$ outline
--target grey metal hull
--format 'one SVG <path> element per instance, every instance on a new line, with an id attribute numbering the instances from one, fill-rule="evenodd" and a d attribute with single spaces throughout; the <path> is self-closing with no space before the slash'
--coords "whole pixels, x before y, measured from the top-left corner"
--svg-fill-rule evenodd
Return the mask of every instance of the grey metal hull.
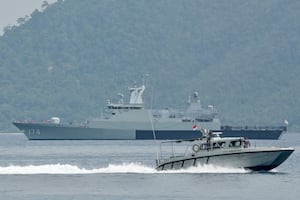
<path id="1" fill-rule="evenodd" d="M 199 155 L 187 157 L 180 157 L 176 158 L 160 163 L 157 167 L 158 170 L 169 170 L 176 169 L 187 168 L 200 165 L 210 164 L 216 166 L 228 167 L 235 168 L 242 168 L 249 169 L 255 171 L 267 171 L 277 167 L 281 164 L 290 156 L 294 149 L 290 148 L 257 148 L 251 149 L 239 151 L 229 151 L 221 153 L 212 153 L 208 152 L 202 155 Z"/>
<path id="2" fill-rule="evenodd" d="M 227 126 L 221 126 L 221 132 L 227 136 L 228 137 L 238 137 L 243 136 L 248 138 L 249 139 L 279 139 L 280 136 L 282 132 L 287 131 L 287 127 L 285 126 L 241 126 L 237 127 Z M 247 136 L 245 136 L 245 133 L 247 133 Z"/>
<path id="3" fill-rule="evenodd" d="M 134 131 L 130 130 L 124 130 L 121 132 L 120 130 L 114 129 L 95 128 L 64 126 L 58 125 L 36 124 L 25 124 L 19 123 L 21 124 L 15 124 L 19 129 L 23 131 L 26 137 L 30 140 L 132 140 L 136 139 Z"/>
<path id="4" fill-rule="evenodd" d="M 286 130 L 281 127 L 272 127 L 272 129 L 249 129 L 231 130 L 220 130 L 220 131 L 224 137 L 245 137 L 249 139 L 263 139 L 270 140 L 279 139 L 282 133 L 282 132 Z"/>
<path id="5" fill-rule="evenodd" d="M 28 123 L 14 122 L 13 124 L 20 130 L 24 133 L 29 140 L 141 140 L 154 139 L 154 135 L 152 130 L 150 126 L 137 125 L 137 128 L 131 128 L 128 124 L 126 127 L 126 124 L 122 125 L 123 129 L 112 128 L 102 125 L 106 128 L 96 127 L 87 127 L 79 126 L 47 124 L 39 123 Z M 201 137 L 203 135 L 199 131 L 195 131 L 191 130 L 191 124 L 186 125 L 184 126 L 177 122 L 176 125 L 169 124 L 169 125 L 164 127 L 160 125 L 160 128 L 155 129 L 155 135 L 156 139 L 193 139 Z M 237 132 L 231 131 L 224 131 L 222 135 L 225 137 L 234 136 L 241 136 L 246 137 L 250 139 L 278 139 L 282 131 L 253 131 L 250 130 L 246 131 L 241 131 Z M 214 131 L 220 131 L 219 129 Z"/>

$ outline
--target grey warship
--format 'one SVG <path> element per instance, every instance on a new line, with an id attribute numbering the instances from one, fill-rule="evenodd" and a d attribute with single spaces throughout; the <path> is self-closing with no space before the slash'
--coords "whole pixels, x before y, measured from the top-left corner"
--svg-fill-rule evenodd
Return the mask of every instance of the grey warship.
<path id="1" fill-rule="evenodd" d="M 219 119 L 217 117 L 217 113 L 213 106 L 202 107 L 197 91 L 193 96 L 188 98 L 188 105 L 187 109 L 183 111 L 167 109 L 145 109 L 143 101 L 143 93 L 146 89 L 145 85 L 129 87 L 130 98 L 128 103 L 125 103 L 122 97 L 118 103 L 113 103 L 109 100 L 107 103 L 107 107 L 100 118 L 91 119 L 79 125 L 61 123 L 60 117 L 53 117 L 49 120 L 45 120 L 41 122 L 37 122 L 30 120 L 15 120 L 13 123 L 18 129 L 24 133 L 29 140 L 135 140 L 158 139 L 192 139 L 201 137 L 200 131 L 195 131 L 191 128 L 196 125 L 214 131 L 222 131 L 224 136 L 241 136 L 253 139 L 278 139 L 284 128 L 265 127 L 261 128 L 222 126 Z"/>

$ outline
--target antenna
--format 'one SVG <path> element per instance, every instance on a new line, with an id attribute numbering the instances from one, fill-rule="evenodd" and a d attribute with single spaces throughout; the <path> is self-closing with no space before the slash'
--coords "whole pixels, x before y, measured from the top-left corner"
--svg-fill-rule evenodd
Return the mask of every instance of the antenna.
<path id="1" fill-rule="evenodd" d="M 152 108 L 152 104 L 153 98 L 152 100 L 153 91 L 153 87 L 151 84 L 151 95 L 150 110 L 148 110 L 148 114 L 151 125 L 152 132 L 154 141 L 155 142 L 156 150 L 156 164 L 158 164 L 159 160 L 158 146 L 157 141 L 156 135 L 153 122 Z M 143 78 L 151 76 L 148 74 L 146 74 L 142 76 L 145 77 Z M 143 83 L 145 84 L 145 79 L 143 79 Z"/>
<path id="2" fill-rule="evenodd" d="M 157 159 L 156 163 L 157 162 L 156 164 L 158 164 L 159 158 L 158 147 L 156 137 L 156 135 L 153 123 L 152 117 L 151 110 L 148 110 L 149 117 L 151 125 L 152 131 L 153 136 L 156 148 L 156 159 L 157 157 L 156 161 Z"/>
<path id="3" fill-rule="evenodd" d="M 146 85 L 146 79 L 151 76 L 148 74 L 143 74 L 143 85 Z"/>

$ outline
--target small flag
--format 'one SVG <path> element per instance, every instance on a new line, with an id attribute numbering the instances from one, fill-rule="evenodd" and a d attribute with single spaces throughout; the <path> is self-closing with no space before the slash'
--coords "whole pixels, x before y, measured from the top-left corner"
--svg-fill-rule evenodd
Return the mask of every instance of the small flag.
<path id="1" fill-rule="evenodd" d="M 198 128 L 197 124 L 194 124 L 192 128 L 194 129 L 192 130 L 197 130 Z"/>

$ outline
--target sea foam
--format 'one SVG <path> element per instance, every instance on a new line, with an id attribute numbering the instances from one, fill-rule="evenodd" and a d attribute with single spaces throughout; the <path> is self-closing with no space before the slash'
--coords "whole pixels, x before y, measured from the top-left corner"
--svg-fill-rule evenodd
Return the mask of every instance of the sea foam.
<path id="1" fill-rule="evenodd" d="M 33 165 L 21 166 L 14 165 L 3 167 L 0 166 L 0 174 L 87 174 L 124 173 L 152 174 L 169 173 L 169 174 L 174 173 L 247 173 L 248 171 L 243 169 L 231 168 L 208 165 L 193 167 L 185 169 L 176 170 L 158 171 L 153 167 L 147 166 L 140 163 L 130 163 L 114 164 L 110 164 L 106 167 L 90 169 L 78 167 L 77 165 L 63 164 L 56 163 L 58 164 Z"/>

